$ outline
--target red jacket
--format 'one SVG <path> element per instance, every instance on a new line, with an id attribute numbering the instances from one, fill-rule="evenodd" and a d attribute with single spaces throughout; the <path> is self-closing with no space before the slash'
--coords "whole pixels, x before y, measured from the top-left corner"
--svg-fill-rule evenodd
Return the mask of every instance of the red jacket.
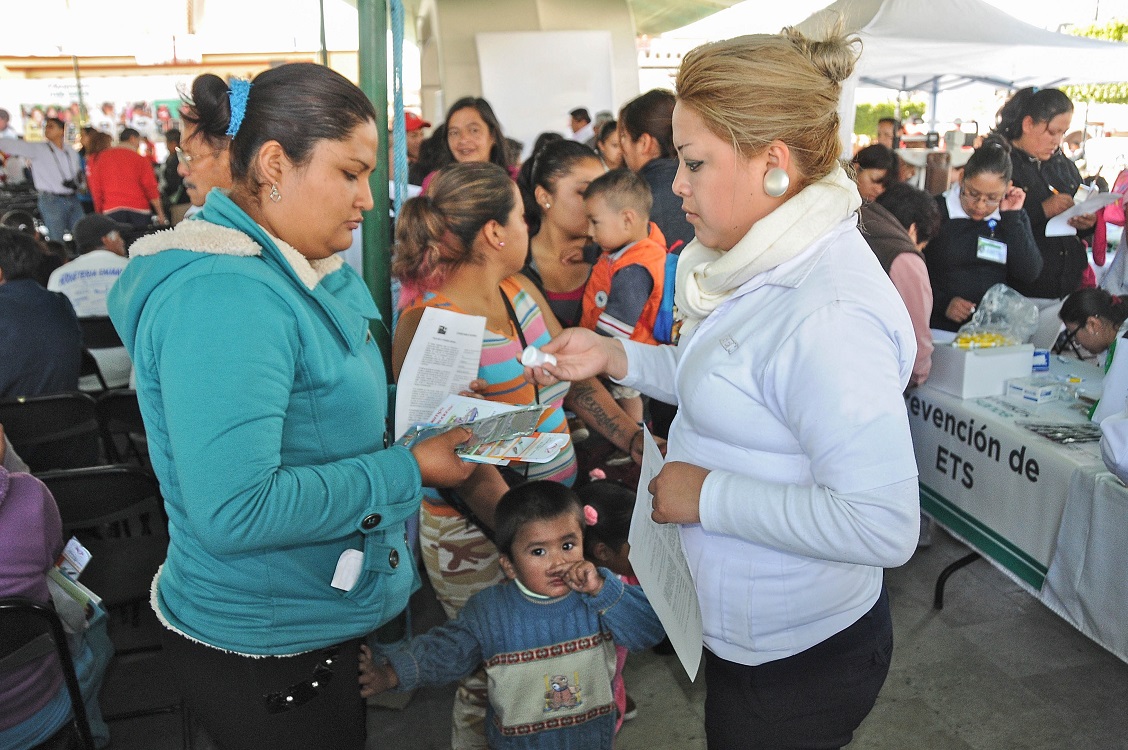
<path id="1" fill-rule="evenodd" d="M 133 150 L 115 146 L 96 155 L 89 167 L 89 185 L 96 212 L 104 213 L 124 208 L 145 211 L 153 210 L 150 201 L 159 199 L 158 183 L 151 163 Z"/>

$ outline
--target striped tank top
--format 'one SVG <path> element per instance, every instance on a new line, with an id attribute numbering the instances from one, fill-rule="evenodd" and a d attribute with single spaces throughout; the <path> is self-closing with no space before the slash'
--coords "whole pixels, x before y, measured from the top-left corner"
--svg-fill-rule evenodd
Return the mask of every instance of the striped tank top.
<path id="1" fill-rule="evenodd" d="M 523 406 L 536 404 L 536 388 L 524 379 L 524 368 L 520 362 L 522 346 L 516 332 L 509 326 L 502 332 L 485 328 L 478 377 L 488 384 L 481 394 L 488 400 Z M 538 304 L 521 286 L 517 276 L 501 281 L 501 291 L 508 298 L 528 344 L 541 347 L 551 339 Z M 509 467 L 523 474 L 528 465 L 528 480 L 552 480 L 571 486 L 576 476 L 576 460 L 573 446 L 570 442 L 553 461 L 542 464 L 512 463 Z M 540 388 L 540 403 L 549 406 L 538 427 L 541 432 L 569 433 L 562 403 L 571 383 L 560 382 L 551 386 Z M 464 312 L 451 300 L 437 292 L 427 292 L 405 309 L 435 307 L 457 312 Z M 425 499 L 431 506 L 448 507 L 434 490 L 425 489 Z"/>

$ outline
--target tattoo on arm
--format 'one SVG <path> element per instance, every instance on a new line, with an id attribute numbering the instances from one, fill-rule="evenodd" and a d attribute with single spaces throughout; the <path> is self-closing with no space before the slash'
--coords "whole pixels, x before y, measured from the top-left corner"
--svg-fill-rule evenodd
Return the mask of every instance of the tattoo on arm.
<path id="1" fill-rule="evenodd" d="M 633 421 L 617 406 L 607 390 L 595 378 L 573 383 L 565 400 L 567 406 L 584 420 L 586 424 L 598 432 L 618 447 L 629 450 L 629 442 L 637 428 Z"/>

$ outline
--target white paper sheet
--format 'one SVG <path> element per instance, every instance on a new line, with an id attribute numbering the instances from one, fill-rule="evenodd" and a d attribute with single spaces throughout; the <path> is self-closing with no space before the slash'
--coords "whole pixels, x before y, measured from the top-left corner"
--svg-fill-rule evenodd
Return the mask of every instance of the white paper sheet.
<path id="1" fill-rule="evenodd" d="M 1107 192 L 1105 193 L 1093 193 L 1084 201 L 1076 204 L 1062 213 L 1055 216 L 1047 222 L 1045 236 L 1049 237 L 1062 236 L 1072 236 L 1077 234 L 1077 230 L 1068 224 L 1068 220 L 1076 216 L 1094 213 L 1098 210 L 1125 197 L 1118 193 Z"/>
<path id="2" fill-rule="evenodd" d="M 634 512 L 628 537 L 631 548 L 628 557 L 648 599 L 662 623 L 677 655 L 691 680 L 696 679 L 702 655 L 703 635 L 702 617 L 695 587 L 681 540 L 679 528 L 676 524 L 659 524 L 652 521 L 653 497 L 646 488 L 663 467 L 664 459 L 652 436 L 645 431 L 643 458 Z"/>
<path id="3" fill-rule="evenodd" d="M 411 425 L 427 421 L 447 396 L 468 390 L 471 381 L 477 378 L 486 319 L 428 306 L 424 311 L 418 327 L 401 369 L 397 387 L 395 425 L 397 439 L 401 437 Z"/>

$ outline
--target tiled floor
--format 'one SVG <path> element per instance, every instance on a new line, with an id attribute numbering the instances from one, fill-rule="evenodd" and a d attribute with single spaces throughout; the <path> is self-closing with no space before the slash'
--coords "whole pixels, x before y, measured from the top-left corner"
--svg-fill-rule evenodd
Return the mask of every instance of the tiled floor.
<path id="1" fill-rule="evenodd" d="M 857 734 L 852 750 L 1055 750 L 1128 748 L 1128 666 L 1088 640 L 982 560 L 956 573 L 949 582 L 943 611 L 932 609 L 932 590 L 937 573 L 967 550 L 940 531 L 932 548 L 919 550 L 909 563 L 886 574 L 894 612 L 896 646 L 892 670 L 876 707 Z M 621 750 L 704 749 L 702 722 L 704 684 L 690 682 L 676 659 L 647 652 L 629 657 L 626 673 L 628 687 L 639 706 L 639 718 L 624 725 L 617 747 Z M 404 710 L 373 708 L 370 712 L 369 749 L 436 750 L 449 747 L 449 710 L 453 688 L 419 690 Z M 175 715 L 112 724 L 114 750 L 161 750 L 179 748 L 179 720 Z M 110 708 L 142 700 L 158 703 L 169 695 L 163 675 L 156 668 L 137 679 L 113 675 L 104 698 Z M 433 622 L 442 616 L 425 588 L 415 602 L 417 625 Z M 208 747 L 207 742 L 196 742 L 197 750 Z"/>

